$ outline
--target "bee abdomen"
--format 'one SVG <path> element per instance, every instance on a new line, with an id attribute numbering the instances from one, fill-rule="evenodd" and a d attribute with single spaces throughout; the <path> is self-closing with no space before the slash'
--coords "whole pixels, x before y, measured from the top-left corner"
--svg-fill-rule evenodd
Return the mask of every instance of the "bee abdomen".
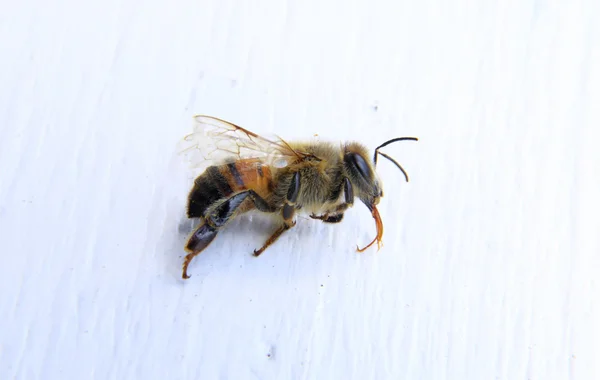
<path id="1" fill-rule="evenodd" d="M 228 198 L 234 194 L 251 189 L 264 196 L 271 192 L 273 187 L 271 172 L 270 168 L 261 164 L 260 160 L 256 159 L 245 159 L 218 166 L 211 166 L 194 181 L 194 185 L 188 197 L 188 208 L 187 213 L 189 218 L 193 218 L 204 217 L 208 208 L 219 200 Z"/>
<path id="2" fill-rule="evenodd" d="M 189 218 L 193 218 L 204 217 L 207 208 L 215 202 L 221 199 L 229 197 L 233 191 L 226 178 L 221 172 L 217 166 L 210 166 L 205 172 L 195 179 L 193 187 L 188 196 L 188 206 L 187 213 Z"/>

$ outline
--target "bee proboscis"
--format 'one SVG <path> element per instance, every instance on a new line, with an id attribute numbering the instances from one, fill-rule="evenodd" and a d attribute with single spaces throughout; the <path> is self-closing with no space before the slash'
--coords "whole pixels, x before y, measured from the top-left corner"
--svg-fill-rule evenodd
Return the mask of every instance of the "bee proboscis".
<path id="1" fill-rule="evenodd" d="M 397 166 L 409 181 L 405 171 L 393 158 L 378 150 L 396 141 L 409 140 L 418 141 L 416 137 L 399 137 L 386 141 L 375 149 L 372 160 L 366 147 L 357 142 L 346 142 L 339 144 L 317 141 L 310 142 L 286 141 L 278 137 L 267 138 L 229 122 L 211 116 L 197 115 L 195 119 L 194 131 L 182 140 L 188 145 L 182 152 L 187 154 L 192 165 L 198 168 L 205 166 L 204 170 L 195 180 L 187 200 L 187 217 L 198 218 L 202 221 L 188 238 L 184 249 L 189 253 L 184 259 L 182 278 L 188 279 L 187 269 L 191 260 L 208 246 L 227 223 L 239 215 L 253 210 L 277 215 L 281 223 L 261 247 L 254 251 L 254 256 L 258 256 L 284 233 L 295 225 L 294 215 L 300 211 L 326 223 L 338 223 L 342 221 L 345 211 L 352 206 L 356 197 L 369 208 L 376 225 L 376 236 L 367 246 L 356 250 L 362 252 L 377 242 L 379 250 L 383 234 L 383 224 L 377 208 L 383 193 L 382 183 L 375 170 L 378 156 L 383 156 Z"/>

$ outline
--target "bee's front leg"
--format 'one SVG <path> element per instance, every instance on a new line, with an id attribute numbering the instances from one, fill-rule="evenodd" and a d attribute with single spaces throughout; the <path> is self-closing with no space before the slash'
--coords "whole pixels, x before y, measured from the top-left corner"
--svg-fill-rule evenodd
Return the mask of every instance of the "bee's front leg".
<path id="1" fill-rule="evenodd" d="M 338 223 L 342 221 L 344 213 L 347 209 L 353 205 L 354 197 L 352 184 L 348 178 L 344 178 L 343 185 L 344 189 L 344 202 L 340 204 L 333 210 L 322 215 L 311 214 L 310 217 L 314 219 L 319 219 L 326 223 Z"/>
<path id="2" fill-rule="evenodd" d="M 342 221 L 344 214 L 345 213 L 338 213 L 331 215 L 328 213 L 323 215 L 319 215 L 311 214 L 310 216 L 311 218 L 320 220 L 324 222 L 325 223 L 338 223 Z"/>
<path id="3" fill-rule="evenodd" d="M 284 232 L 293 227 L 296 223 L 293 219 L 295 212 L 295 207 L 294 205 L 298 197 L 300 189 L 300 176 L 299 172 L 296 172 L 293 177 L 290 185 L 282 212 L 283 223 L 269 238 L 262 247 L 254 251 L 254 256 L 258 256 L 279 238 Z"/>

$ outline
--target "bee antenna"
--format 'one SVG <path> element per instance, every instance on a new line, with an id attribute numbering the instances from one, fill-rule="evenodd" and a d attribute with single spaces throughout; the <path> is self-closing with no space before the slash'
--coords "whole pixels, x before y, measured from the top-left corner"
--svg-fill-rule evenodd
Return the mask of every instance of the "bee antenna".
<path id="1" fill-rule="evenodd" d="M 418 138 L 414 137 L 399 137 L 387 141 L 382 144 L 375 149 L 373 161 L 376 168 L 377 164 L 377 160 L 378 154 L 381 155 L 389 160 L 393 163 L 401 170 L 404 175 L 407 182 L 409 181 L 408 175 L 401 165 L 391 157 L 379 151 L 379 149 L 384 147 L 392 143 L 399 141 L 403 141 L 407 140 L 418 141 Z"/>

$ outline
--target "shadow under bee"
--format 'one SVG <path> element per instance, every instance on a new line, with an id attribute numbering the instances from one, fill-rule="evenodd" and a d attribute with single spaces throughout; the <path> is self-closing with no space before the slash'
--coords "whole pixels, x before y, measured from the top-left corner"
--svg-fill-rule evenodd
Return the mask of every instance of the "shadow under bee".
<path id="1" fill-rule="evenodd" d="M 226 236 L 233 232 L 237 236 L 256 236 L 262 234 L 266 235 L 272 232 L 276 225 L 276 217 L 268 215 L 262 215 L 257 212 L 250 212 L 233 219 L 219 234 L 219 236 Z M 201 218 L 190 219 L 183 215 L 179 221 L 178 230 L 179 236 L 185 240 L 190 237 L 189 236 L 202 222 Z"/>

